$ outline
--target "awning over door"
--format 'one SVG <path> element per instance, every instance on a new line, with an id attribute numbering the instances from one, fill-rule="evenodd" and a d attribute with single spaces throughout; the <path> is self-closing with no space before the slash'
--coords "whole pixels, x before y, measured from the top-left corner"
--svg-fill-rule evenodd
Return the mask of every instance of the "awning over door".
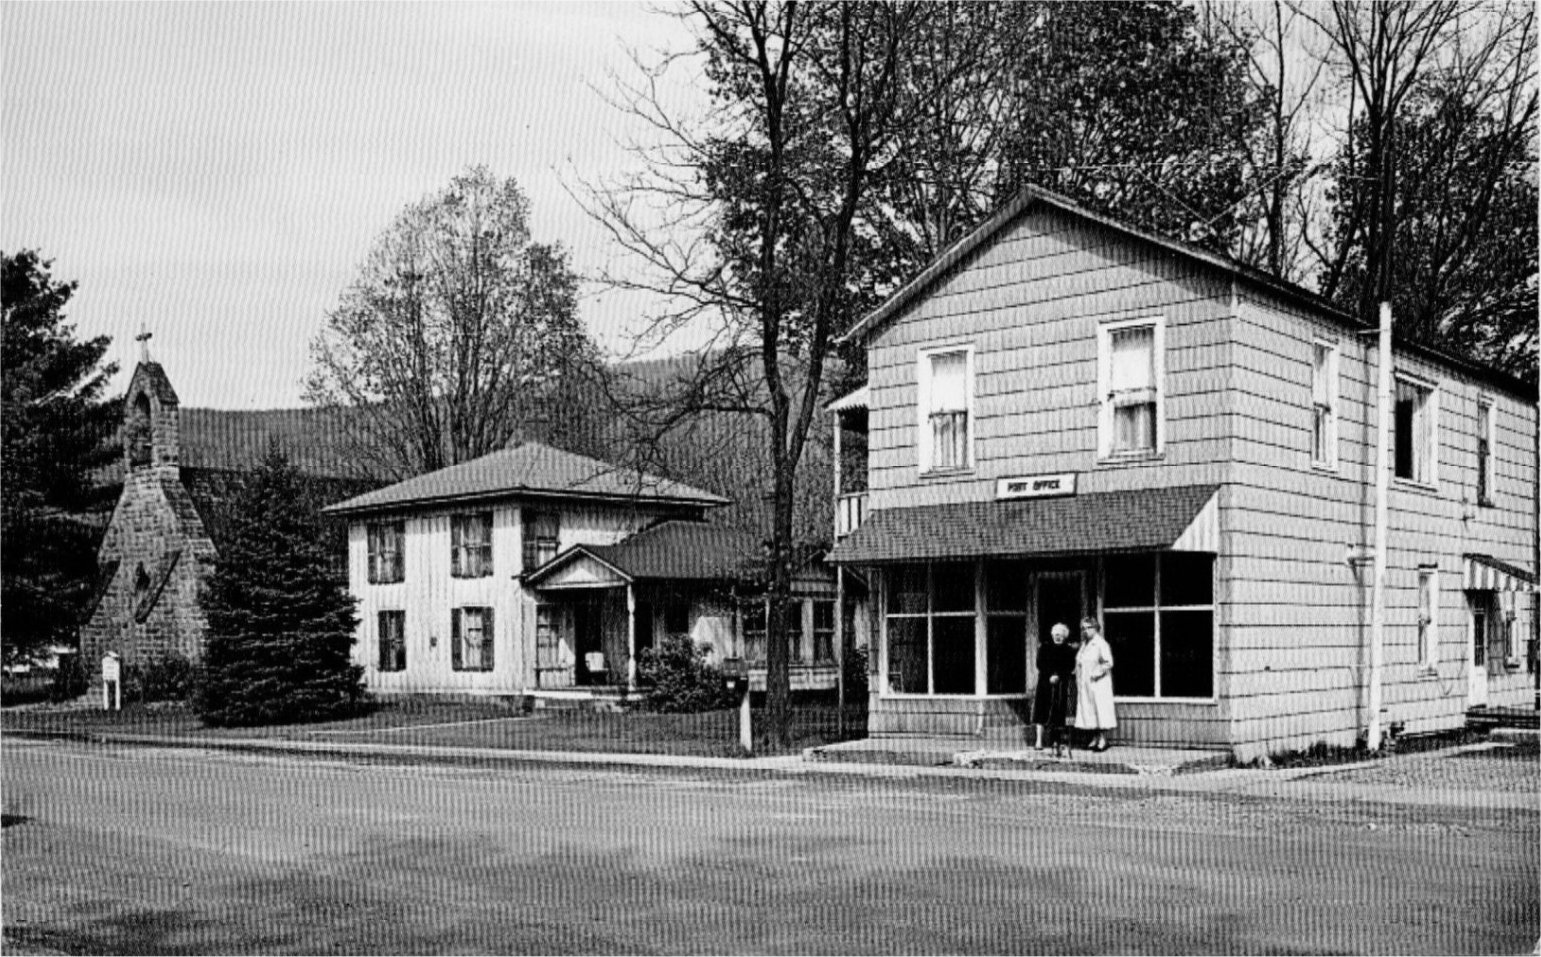
<path id="1" fill-rule="evenodd" d="M 1530 592 L 1535 584 L 1535 576 L 1520 568 L 1481 554 L 1465 554 L 1464 589 L 1472 591 Z"/>
<path id="2" fill-rule="evenodd" d="M 1062 498 L 972 502 L 871 511 L 862 526 L 838 544 L 828 559 L 838 564 L 873 564 L 889 562 L 1062 554 L 1090 554 L 1113 551 L 1179 550 L 1213 552 L 1218 550 L 1217 486 L 1205 485 L 1095 493 Z"/>

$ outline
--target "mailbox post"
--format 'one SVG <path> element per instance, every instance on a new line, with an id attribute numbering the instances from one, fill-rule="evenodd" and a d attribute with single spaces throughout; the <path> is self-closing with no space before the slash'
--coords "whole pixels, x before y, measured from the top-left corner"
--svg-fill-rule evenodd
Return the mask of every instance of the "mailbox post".
<path id="1" fill-rule="evenodd" d="M 121 681 L 120 656 L 115 652 L 108 651 L 104 656 L 101 663 L 103 687 L 103 710 L 121 710 Z"/>
<path id="2" fill-rule="evenodd" d="M 740 743 L 746 753 L 753 753 L 753 743 L 750 706 L 749 679 L 747 664 L 740 659 L 725 662 L 724 673 L 727 688 L 739 697 L 739 721 Z"/>

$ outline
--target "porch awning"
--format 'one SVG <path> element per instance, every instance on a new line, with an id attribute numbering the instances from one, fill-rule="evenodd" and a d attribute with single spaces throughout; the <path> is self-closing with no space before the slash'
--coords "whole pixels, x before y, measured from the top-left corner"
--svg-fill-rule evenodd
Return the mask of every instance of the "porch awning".
<path id="1" fill-rule="evenodd" d="M 973 502 L 871 511 L 862 526 L 838 544 L 827 560 L 839 564 L 875 564 L 891 562 L 1128 551 L 1171 550 L 1213 552 L 1218 549 L 1217 485 L 1205 485 L 1095 493 L 1062 498 Z"/>
<path id="2" fill-rule="evenodd" d="M 1464 589 L 1471 591 L 1489 591 L 1530 592 L 1535 584 L 1535 576 L 1520 568 L 1482 554 L 1465 554 Z"/>

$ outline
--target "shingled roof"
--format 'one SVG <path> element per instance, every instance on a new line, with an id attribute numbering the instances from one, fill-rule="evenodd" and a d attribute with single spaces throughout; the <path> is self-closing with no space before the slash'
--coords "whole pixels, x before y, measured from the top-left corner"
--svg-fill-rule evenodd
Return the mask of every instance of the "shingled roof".
<path id="1" fill-rule="evenodd" d="M 1216 485 L 1204 485 L 1094 493 L 1065 498 L 972 502 L 871 511 L 863 525 L 837 545 L 829 557 L 830 562 L 856 564 L 1058 554 L 1064 555 L 1165 549 L 1178 540 L 1218 490 Z"/>
<path id="2" fill-rule="evenodd" d="M 330 506 L 325 511 L 338 515 L 457 502 L 526 496 L 655 503 L 707 507 L 730 504 L 726 498 L 687 485 L 532 442 L 525 442 L 515 447 L 490 453 L 477 459 L 428 473 Z"/>
<path id="3" fill-rule="evenodd" d="M 742 569 L 757 558 L 761 550 L 758 538 L 735 528 L 698 522 L 669 521 L 644 530 L 615 545 L 585 547 L 589 552 L 634 580 L 659 579 L 684 580 L 732 580 L 742 577 Z"/>

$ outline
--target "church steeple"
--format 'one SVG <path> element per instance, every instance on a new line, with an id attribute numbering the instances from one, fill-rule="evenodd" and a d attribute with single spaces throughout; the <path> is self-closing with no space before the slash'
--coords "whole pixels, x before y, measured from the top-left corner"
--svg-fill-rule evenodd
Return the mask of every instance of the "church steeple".
<path id="1" fill-rule="evenodd" d="M 124 441 L 126 465 L 130 471 L 143 468 L 168 469 L 174 471 L 179 468 L 179 400 L 162 367 L 149 359 L 147 342 L 151 334 L 146 330 L 135 338 L 141 343 L 142 357 L 134 371 L 124 401 Z"/>

